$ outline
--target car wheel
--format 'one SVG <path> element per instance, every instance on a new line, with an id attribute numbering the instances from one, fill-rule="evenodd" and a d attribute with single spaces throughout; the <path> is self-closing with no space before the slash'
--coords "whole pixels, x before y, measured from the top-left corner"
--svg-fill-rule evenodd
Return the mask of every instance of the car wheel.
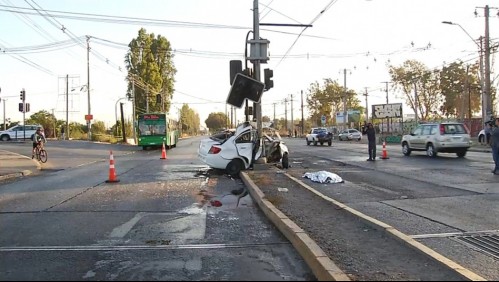
<path id="1" fill-rule="evenodd" d="M 7 135 L 2 135 L 1 138 L 2 141 L 9 141 L 10 139 L 11 138 Z"/>
<path id="2" fill-rule="evenodd" d="M 483 143 L 484 141 L 484 136 L 482 135 L 480 135 L 478 139 L 479 143 Z"/>
<path id="3" fill-rule="evenodd" d="M 227 173 L 232 176 L 238 176 L 240 172 L 243 168 L 243 164 L 241 160 L 239 159 L 234 159 L 227 165 L 226 169 Z"/>
<path id="4" fill-rule="evenodd" d="M 308 147 L 311 143 L 311 142 L 307 140 L 307 145 Z"/>
<path id="5" fill-rule="evenodd" d="M 328 146 L 331 146 L 332 145 L 332 141 L 329 141 L 328 144 Z"/>
<path id="6" fill-rule="evenodd" d="M 324 144 L 324 142 L 320 142 L 320 145 L 323 146 Z"/>
<path id="7" fill-rule="evenodd" d="M 404 142 L 404 144 L 402 146 L 402 151 L 405 156 L 410 156 L 411 152 L 412 152 L 408 144 L 409 143 Z"/>
<path id="8" fill-rule="evenodd" d="M 467 151 L 461 151 L 456 153 L 459 158 L 462 158 L 466 156 Z"/>
<path id="9" fill-rule="evenodd" d="M 428 157 L 435 158 L 437 156 L 437 152 L 436 152 L 434 147 L 433 144 L 428 144 L 427 147 L 427 151 L 426 149 L 427 155 Z"/>
<path id="10" fill-rule="evenodd" d="M 314 140 L 313 144 L 315 145 L 313 146 L 317 146 L 317 141 Z"/>
<path id="11" fill-rule="evenodd" d="M 288 169 L 289 167 L 289 157 L 287 153 L 285 153 L 282 158 L 282 165 L 284 169 Z"/>

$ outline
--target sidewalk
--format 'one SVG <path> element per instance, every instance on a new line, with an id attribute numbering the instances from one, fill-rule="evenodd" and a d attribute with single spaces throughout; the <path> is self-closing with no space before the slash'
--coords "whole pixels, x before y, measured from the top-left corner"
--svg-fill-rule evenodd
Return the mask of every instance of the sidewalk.
<path id="1" fill-rule="evenodd" d="M 33 160 L 28 157 L 4 150 L 0 150 L 0 181 L 12 178 L 24 176 L 37 172 L 40 168 L 40 166 L 37 162 Z"/>

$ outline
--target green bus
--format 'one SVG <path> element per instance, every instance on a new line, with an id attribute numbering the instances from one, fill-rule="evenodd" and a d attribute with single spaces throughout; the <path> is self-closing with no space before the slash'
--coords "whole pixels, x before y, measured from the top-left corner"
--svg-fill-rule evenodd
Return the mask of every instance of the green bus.
<path id="1" fill-rule="evenodd" d="M 176 147 L 179 137 L 178 121 L 164 113 L 147 113 L 138 115 L 137 125 L 138 141 L 138 146 L 142 146 L 144 150 L 150 147 L 161 147 L 164 143 L 166 148 L 172 148 Z"/>

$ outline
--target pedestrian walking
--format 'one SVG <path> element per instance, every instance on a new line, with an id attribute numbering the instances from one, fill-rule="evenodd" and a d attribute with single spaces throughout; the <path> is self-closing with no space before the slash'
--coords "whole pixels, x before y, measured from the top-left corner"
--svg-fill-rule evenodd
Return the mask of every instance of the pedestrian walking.
<path id="1" fill-rule="evenodd" d="M 65 127 L 64 126 L 65 125 L 61 126 L 61 136 L 62 140 L 65 140 Z"/>
<path id="2" fill-rule="evenodd" d="M 372 123 L 368 123 L 367 127 L 364 132 L 364 134 L 366 134 L 368 138 L 368 146 L 369 158 L 366 160 L 369 161 L 375 161 L 376 159 L 376 132 L 374 128 Z"/>
<path id="3" fill-rule="evenodd" d="M 493 158 L 495 165 L 495 166 L 492 172 L 496 175 L 499 175 L 499 118 L 495 118 L 495 125 L 491 130 L 490 145 L 492 149 Z"/>

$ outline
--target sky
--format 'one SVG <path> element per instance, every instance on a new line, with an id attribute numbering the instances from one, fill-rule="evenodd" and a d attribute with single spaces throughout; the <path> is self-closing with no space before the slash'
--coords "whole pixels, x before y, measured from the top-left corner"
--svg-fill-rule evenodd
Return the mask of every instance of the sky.
<path id="1" fill-rule="evenodd" d="M 171 114 L 176 115 L 184 102 L 199 113 L 203 125 L 210 112 L 225 112 L 227 96 L 230 90 L 229 60 L 244 60 L 245 40 L 248 31 L 253 29 L 253 1 L 243 0 L 0 0 L 0 124 L 4 115 L 14 121 L 22 121 L 22 113 L 18 112 L 19 94 L 24 87 L 32 113 L 44 110 L 54 113 L 58 119 L 66 120 L 66 76 L 69 76 L 68 109 L 69 120 L 85 124 L 84 116 L 88 113 L 88 92 L 82 87 L 88 83 L 86 37 L 90 35 L 90 106 L 95 120 L 103 121 L 109 126 L 113 125 L 120 102 L 124 102 L 125 117 L 131 118 L 132 104 L 126 98 L 126 69 L 123 61 L 127 50 L 114 42 L 126 45 L 137 36 L 139 28 L 144 27 L 147 32 L 166 37 L 171 42 L 177 71 Z M 290 100 L 293 94 L 293 114 L 295 119 L 301 118 L 300 106 L 301 90 L 306 98 L 310 84 L 328 78 L 344 83 L 344 70 L 347 69 L 346 86 L 358 93 L 361 104 L 365 106 L 365 97 L 361 95 L 367 88 L 369 105 L 386 103 L 385 84 L 381 82 L 390 80 L 387 64 L 398 66 L 408 59 L 421 61 L 429 68 L 439 68 L 457 60 L 473 63 L 478 59 L 478 46 L 470 37 L 478 39 L 485 31 L 484 6 L 499 7 L 494 1 L 466 0 L 264 0 L 259 2 L 260 23 L 313 24 L 310 28 L 260 26 L 260 37 L 270 40 L 269 51 L 270 60 L 261 67 L 273 69 L 274 88 L 264 93 L 262 99 L 263 114 L 272 117 L 283 118 L 285 113 L 285 99 Z M 490 36 L 493 43 L 499 42 L 499 20 L 497 9 L 490 9 Z M 76 13 L 104 15 L 101 19 L 124 17 L 126 21 L 97 21 L 95 16 L 75 20 Z M 389 86 L 389 103 L 404 102 L 402 95 Z M 157 24 L 130 21 L 130 17 L 160 20 Z M 236 117 L 240 122 L 244 119 L 244 109 L 236 109 Z M 497 64 L 493 55 L 492 78 L 497 76 Z M 463 29 L 456 25 L 441 24 L 443 20 L 459 23 Z M 291 104 L 287 103 L 288 117 L 291 118 Z M 413 113 L 406 105 L 403 114 Z M 55 46 L 49 51 L 41 45 Z M 308 112 L 305 101 L 305 117 Z"/>

